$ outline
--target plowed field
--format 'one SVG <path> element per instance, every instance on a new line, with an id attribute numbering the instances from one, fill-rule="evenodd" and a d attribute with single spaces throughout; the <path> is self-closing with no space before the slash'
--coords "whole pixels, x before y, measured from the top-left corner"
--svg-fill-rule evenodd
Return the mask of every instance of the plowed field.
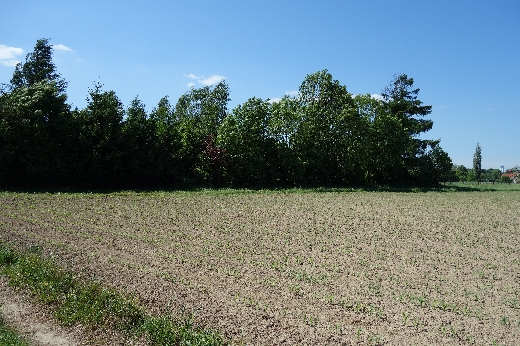
<path id="1" fill-rule="evenodd" d="M 220 331 L 236 344 L 268 345 L 433 344 L 518 345 L 520 338 L 520 192 L 402 193 L 385 192 L 323 193 L 125 193 L 103 194 L 0 194 L 0 239 L 21 247 L 38 245 L 75 271 L 122 291 L 136 294 L 141 304 L 153 312 L 194 313 L 197 322 Z"/>

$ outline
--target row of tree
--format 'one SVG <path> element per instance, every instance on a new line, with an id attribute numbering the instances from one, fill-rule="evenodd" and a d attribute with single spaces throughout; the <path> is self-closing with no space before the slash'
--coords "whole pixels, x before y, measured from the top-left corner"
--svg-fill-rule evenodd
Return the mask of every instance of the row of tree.
<path id="1" fill-rule="evenodd" d="M 109 188 L 167 187 L 180 186 L 337 186 L 375 184 L 386 185 L 426 185 L 448 180 L 452 166 L 449 156 L 439 147 L 439 140 L 421 140 L 420 135 L 433 127 L 433 121 L 423 118 L 431 113 L 431 106 L 424 105 L 418 98 L 419 89 L 414 88 L 412 79 L 403 74 L 396 77 L 384 90 L 380 100 L 364 94 L 354 96 L 325 70 L 308 75 L 300 86 L 298 97 L 287 96 L 276 103 L 254 97 L 228 112 L 229 88 L 224 81 L 214 86 L 188 90 L 174 105 L 164 96 L 148 115 L 143 103 L 136 97 L 126 110 L 114 91 L 105 91 L 99 83 L 89 90 L 86 108 L 72 110 L 67 102 L 66 83 L 58 73 L 52 60 L 52 47 L 46 39 L 40 39 L 24 63 L 18 64 L 9 84 L 4 84 L 0 96 L 0 186 L 39 186 Z"/>
<path id="2" fill-rule="evenodd" d="M 480 169 L 480 176 L 477 171 L 472 168 L 468 168 L 463 165 L 453 165 L 449 180 L 452 181 L 468 182 L 472 181 L 493 182 L 512 183 L 515 176 L 519 175 L 520 169 L 516 167 L 506 170 L 505 174 L 499 169 Z"/>
<path id="3" fill-rule="evenodd" d="M 454 165 L 451 174 L 450 181 L 459 181 L 463 182 L 472 181 L 498 182 L 502 180 L 501 179 L 502 173 L 500 169 L 480 169 L 480 176 L 477 171 L 471 168 L 468 168 L 463 165 Z"/>
<path id="4" fill-rule="evenodd" d="M 498 182 L 507 183 L 516 182 L 515 178 L 520 170 L 517 166 L 507 170 L 507 174 L 505 174 L 499 169 L 482 169 L 482 150 L 479 143 L 477 143 L 473 159 L 473 168 L 467 168 L 463 165 L 453 165 L 449 178 L 450 182 L 457 181 L 464 182 L 475 181 L 479 183 L 483 181 L 486 182 Z"/>

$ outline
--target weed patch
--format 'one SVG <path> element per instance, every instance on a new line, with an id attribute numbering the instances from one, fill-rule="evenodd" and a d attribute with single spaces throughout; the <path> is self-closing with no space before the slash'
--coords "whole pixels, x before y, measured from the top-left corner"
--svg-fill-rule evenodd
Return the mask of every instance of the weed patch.
<path id="1" fill-rule="evenodd" d="M 30 346 L 27 342 L 23 340 L 23 338 L 10 328 L 6 326 L 3 319 L 1 315 L 0 316 L 0 345 L 11 346 Z"/>
<path id="2" fill-rule="evenodd" d="M 223 345 L 227 343 L 217 333 L 205 330 L 194 325 L 190 316 L 174 320 L 170 318 L 152 316 L 145 313 L 143 308 L 138 305 L 135 299 L 129 298 L 114 290 L 103 287 L 97 282 L 84 282 L 78 279 L 70 272 L 63 269 L 51 258 L 43 258 L 40 253 L 32 248 L 27 252 L 17 252 L 7 245 L 0 241 L 0 272 L 7 276 L 10 285 L 28 290 L 37 297 L 39 301 L 54 308 L 56 319 L 64 325 L 73 325 L 79 323 L 95 328 L 114 328 L 120 331 L 137 336 L 144 336 L 154 345 Z M 0 327 L 0 341 L 7 340 L 16 340 L 16 336 L 2 325 Z M 6 342 L 2 345 L 24 345 Z"/>

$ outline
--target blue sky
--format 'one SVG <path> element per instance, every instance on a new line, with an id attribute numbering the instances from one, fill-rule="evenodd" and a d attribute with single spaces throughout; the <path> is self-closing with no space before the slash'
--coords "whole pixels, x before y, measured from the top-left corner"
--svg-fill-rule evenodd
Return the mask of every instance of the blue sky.
<path id="1" fill-rule="evenodd" d="M 520 1 L 443 0 L 431 1 L 284 1 L 225 1 L 145 1 L 72 1 L 2 0 L 0 7 L 0 82 L 7 83 L 12 75 L 15 61 L 24 61 L 38 38 L 50 38 L 55 49 L 54 57 L 58 70 L 68 82 L 69 102 L 81 109 L 85 106 L 88 90 L 97 81 L 103 82 L 105 90 L 114 90 L 126 107 L 137 94 L 150 110 L 167 94 L 173 104 L 190 86 L 201 87 L 224 78 L 230 87 L 231 95 L 230 109 L 254 96 L 274 99 L 297 90 L 307 74 L 326 69 L 353 94 L 379 94 L 396 73 L 404 73 L 414 79 L 416 87 L 420 88 L 419 99 L 434 108 L 430 116 L 435 126 L 422 138 L 441 139 L 441 145 L 455 163 L 470 167 L 477 142 L 482 148 L 482 167 L 487 168 L 511 167 L 520 164 Z"/>

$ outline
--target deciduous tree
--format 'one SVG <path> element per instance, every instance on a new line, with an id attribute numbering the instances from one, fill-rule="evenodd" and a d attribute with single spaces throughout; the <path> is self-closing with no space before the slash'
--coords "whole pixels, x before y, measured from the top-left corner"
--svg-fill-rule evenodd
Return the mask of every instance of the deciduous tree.
<path id="1" fill-rule="evenodd" d="M 300 108 L 298 113 L 301 117 L 294 141 L 295 145 L 294 149 L 304 167 L 305 180 L 310 184 L 328 185 L 356 183 L 363 174 L 359 166 L 359 160 L 358 156 L 363 148 L 361 140 L 365 130 L 363 120 L 359 115 L 351 94 L 337 80 L 333 80 L 332 75 L 326 70 L 308 75 L 300 86 L 298 99 Z"/>
<path id="2" fill-rule="evenodd" d="M 180 162 L 183 170 L 182 174 L 185 178 L 186 183 L 191 184 L 202 184 L 209 183 L 213 174 L 207 160 L 205 143 L 209 138 L 217 136 L 220 125 L 227 114 L 227 104 L 229 101 L 229 86 L 223 81 L 212 87 L 205 87 L 198 89 L 192 89 L 180 97 L 175 107 L 175 116 L 179 122 L 179 132 L 181 137 Z"/>
<path id="3" fill-rule="evenodd" d="M 268 126 L 271 115 L 271 104 L 267 101 L 253 97 L 246 101 L 245 103 L 234 108 L 230 115 L 226 117 L 219 131 L 218 142 L 226 151 L 230 160 L 229 173 L 232 176 L 234 184 L 243 186 L 252 185 L 264 185 L 273 183 L 270 178 L 275 174 L 270 167 L 274 160 L 271 156 L 274 152 L 274 139 L 268 137 Z"/>
<path id="4" fill-rule="evenodd" d="M 481 164 L 482 159 L 481 152 L 481 148 L 478 142 L 477 144 L 473 159 L 473 168 L 475 176 L 475 178 L 480 184 L 481 172 L 482 169 Z"/>

